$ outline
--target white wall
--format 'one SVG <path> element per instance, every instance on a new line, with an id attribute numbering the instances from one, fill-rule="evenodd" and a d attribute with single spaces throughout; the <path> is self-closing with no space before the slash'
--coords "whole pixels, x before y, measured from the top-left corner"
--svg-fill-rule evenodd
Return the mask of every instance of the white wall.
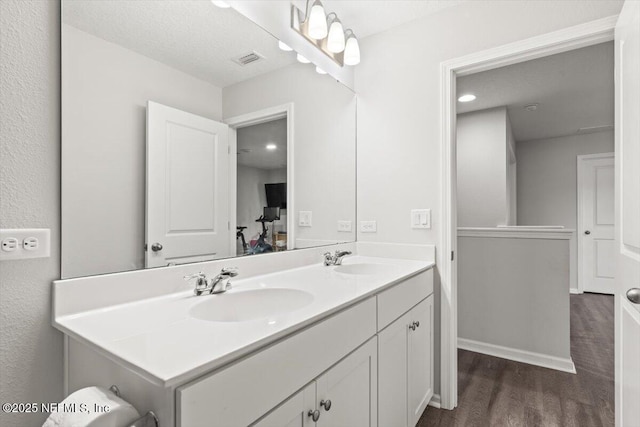
<path id="1" fill-rule="evenodd" d="M 569 229 L 577 229 L 577 155 L 614 152 L 614 131 L 604 132 L 555 138 L 517 143 L 518 157 L 517 181 L 518 195 L 517 201 L 518 225 L 561 225 Z M 577 270 L 577 238 L 572 243 L 571 263 Z M 571 289 L 577 289 L 577 275 L 573 275 Z"/>
<path id="2" fill-rule="evenodd" d="M 355 69 L 355 87 L 358 94 L 358 220 L 377 219 L 377 233 L 358 234 L 358 241 L 413 243 L 438 243 L 440 238 L 441 160 L 440 145 L 441 118 L 440 103 L 440 62 L 450 59 L 619 13 L 623 1 L 485 1 L 467 2 L 379 34 L 361 40 L 362 62 Z M 410 208 L 431 208 L 433 218 L 431 230 L 410 229 Z M 436 320 L 436 372 L 439 372 L 439 322 Z M 439 319 L 439 297 L 436 277 L 436 319 Z M 435 392 L 439 393 L 439 376 L 436 376 Z"/>
<path id="3" fill-rule="evenodd" d="M 63 206 L 63 278 L 144 268 L 145 220 L 146 120 L 146 103 L 150 100 L 212 119 L 221 121 L 222 113 L 221 89 L 154 60 L 64 24 L 63 29 L 63 131 L 62 153 L 65 162 L 62 183 L 64 201 Z"/>
<path id="4" fill-rule="evenodd" d="M 294 168 L 294 187 L 295 213 L 288 208 L 287 215 L 295 215 L 297 223 L 298 211 L 312 211 L 312 227 L 296 227 L 296 246 L 302 241 L 342 242 L 355 240 L 355 218 L 356 202 L 355 198 L 356 128 L 356 101 L 354 93 L 330 77 L 317 74 L 312 67 L 295 64 L 228 87 L 223 88 L 223 110 L 225 119 L 292 102 L 294 106 L 294 165 L 287 165 Z M 352 220 L 354 227 L 351 233 L 337 232 L 337 220 Z"/>
<path id="5" fill-rule="evenodd" d="M 570 358 L 569 246 L 569 240 L 528 238 L 458 237 L 459 268 L 458 295 L 458 334 L 459 338 L 567 360 Z"/>
<path id="6" fill-rule="evenodd" d="M 59 92 L 60 88 L 59 3 L 51 1 L 3 0 L 0 4 L 0 125 L 0 181 L 0 228 L 42 227 L 51 229 L 51 254 L 50 258 L 0 262 L 0 402 L 46 402 L 59 401 L 62 397 L 63 363 L 62 334 L 50 327 L 51 281 L 60 277 L 60 127 Z M 0 426 L 40 426 L 47 414 L 11 414 L 0 412 Z"/>
<path id="7" fill-rule="evenodd" d="M 510 132 L 506 107 L 497 108 L 457 115 L 457 203 L 458 223 L 459 227 L 491 227 L 508 224 L 509 208 L 508 151 L 508 136 Z"/>

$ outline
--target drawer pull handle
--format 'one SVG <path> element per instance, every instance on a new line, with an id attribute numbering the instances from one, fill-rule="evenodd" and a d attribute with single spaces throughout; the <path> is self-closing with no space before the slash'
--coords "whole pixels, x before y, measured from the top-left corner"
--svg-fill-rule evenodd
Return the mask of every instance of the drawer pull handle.
<path id="1" fill-rule="evenodd" d="M 317 410 L 309 410 L 308 414 L 309 418 L 310 416 L 314 422 L 317 422 L 319 420 L 320 416 L 320 411 L 316 409 Z"/>
<path id="2" fill-rule="evenodd" d="M 321 400 L 320 402 L 320 406 L 324 408 L 327 411 L 329 411 L 331 408 L 332 403 L 331 400 Z"/>

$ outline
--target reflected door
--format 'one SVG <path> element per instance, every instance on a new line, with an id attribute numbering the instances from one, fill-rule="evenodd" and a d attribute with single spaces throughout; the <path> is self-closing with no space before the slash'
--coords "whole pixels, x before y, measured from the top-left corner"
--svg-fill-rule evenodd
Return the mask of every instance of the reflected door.
<path id="1" fill-rule="evenodd" d="M 611 152 L 597 155 L 580 156 L 578 164 L 580 201 L 578 210 L 580 218 L 579 224 L 580 264 L 581 279 L 584 291 L 609 294 L 613 294 L 615 290 L 614 278 L 615 264 L 614 217 L 614 157 Z"/>
<path id="2" fill-rule="evenodd" d="M 189 262 L 198 262 L 229 256 L 229 233 L 228 125 L 153 102 L 147 102 L 147 154 L 146 213 L 146 268 Z"/>

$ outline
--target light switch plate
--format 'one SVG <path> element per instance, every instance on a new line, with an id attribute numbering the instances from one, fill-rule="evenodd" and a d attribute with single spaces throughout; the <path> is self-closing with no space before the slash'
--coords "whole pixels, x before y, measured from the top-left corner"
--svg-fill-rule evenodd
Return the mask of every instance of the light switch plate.
<path id="1" fill-rule="evenodd" d="M 338 232 L 352 232 L 352 221 L 344 220 L 339 220 L 338 223 Z"/>
<path id="2" fill-rule="evenodd" d="M 35 258 L 45 258 L 50 256 L 50 229 L 0 229 L 0 260 L 13 260 Z"/>
<path id="3" fill-rule="evenodd" d="M 312 225 L 312 212 L 310 211 L 300 211 L 299 214 L 299 221 L 298 225 L 301 227 L 311 227 Z"/>
<path id="4" fill-rule="evenodd" d="M 377 231 L 377 222 L 375 221 L 360 221 L 360 231 L 364 233 L 376 233 Z"/>
<path id="5" fill-rule="evenodd" d="M 412 209 L 411 212 L 411 228 L 416 229 L 431 229 L 431 209 Z"/>

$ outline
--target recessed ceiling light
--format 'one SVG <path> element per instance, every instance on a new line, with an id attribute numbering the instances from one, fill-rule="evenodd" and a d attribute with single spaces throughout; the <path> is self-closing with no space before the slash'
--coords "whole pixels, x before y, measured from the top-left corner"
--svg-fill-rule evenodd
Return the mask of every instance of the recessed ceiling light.
<path id="1" fill-rule="evenodd" d="M 282 41 L 278 41 L 278 45 L 281 50 L 286 51 L 292 51 L 293 49 L 289 46 L 283 42 Z"/>
<path id="2" fill-rule="evenodd" d="M 277 149 L 277 145 L 272 143 L 268 144 L 266 146 L 267 151 L 268 150 L 273 150 Z"/>
<path id="3" fill-rule="evenodd" d="M 317 66 L 316 67 L 315 69 L 318 74 L 321 74 L 324 75 L 328 73 L 321 68 Z"/>
<path id="4" fill-rule="evenodd" d="M 226 3 L 227 2 L 216 0 L 212 0 L 212 3 L 216 6 L 220 8 L 228 8 L 231 6 Z"/>
<path id="5" fill-rule="evenodd" d="M 535 103 L 533 104 L 531 104 L 524 106 L 524 109 L 528 111 L 536 111 L 538 108 L 539 104 Z"/>
<path id="6" fill-rule="evenodd" d="M 301 63 L 306 64 L 310 63 L 310 59 L 309 61 L 307 58 L 300 54 L 297 54 L 297 60 Z"/>
<path id="7" fill-rule="evenodd" d="M 472 94 L 464 94 L 458 98 L 458 101 L 463 103 L 468 102 L 474 101 L 476 98 L 476 96 Z"/>

